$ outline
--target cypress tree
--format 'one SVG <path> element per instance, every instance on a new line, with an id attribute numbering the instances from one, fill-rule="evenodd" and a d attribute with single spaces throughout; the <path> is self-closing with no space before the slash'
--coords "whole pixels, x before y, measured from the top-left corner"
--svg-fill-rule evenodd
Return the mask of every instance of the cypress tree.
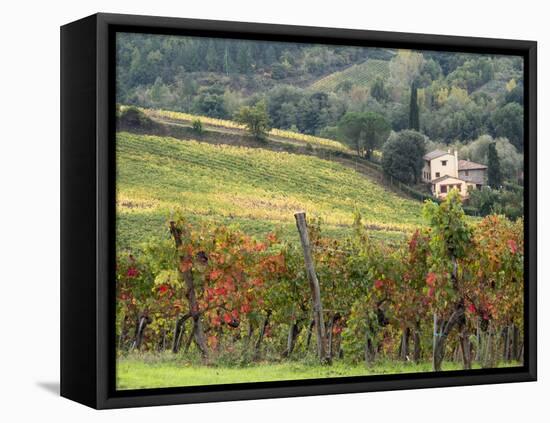
<path id="1" fill-rule="evenodd" d="M 489 146 L 487 155 L 488 169 L 488 184 L 493 188 L 498 189 L 502 184 L 502 176 L 500 166 L 500 162 L 496 148 L 496 143 L 492 142 Z"/>
<path id="2" fill-rule="evenodd" d="M 409 129 L 417 131 L 421 130 L 420 129 L 419 116 L 419 112 L 417 96 L 417 84 L 414 80 L 411 85 L 410 105 L 409 114 Z"/>

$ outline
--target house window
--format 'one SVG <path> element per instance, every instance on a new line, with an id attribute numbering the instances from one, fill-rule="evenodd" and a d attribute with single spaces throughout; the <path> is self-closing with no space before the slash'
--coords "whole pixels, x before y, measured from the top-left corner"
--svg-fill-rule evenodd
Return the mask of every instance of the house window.
<path id="1" fill-rule="evenodd" d="M 440 192 L 443 193 L 447 193 L 447 185 L 441 185 L 440 188 Z"/>
<path id="2" fill-rule="evenodd" d="M 447 164 L 447 160 L 442 160 L 441 162 L 442 166 L 446 166 Z"/>
<path id="3" fill-rule="evenodd" d="M 435 175 L 436 178 L 439 178 L 440 176 L 440 172 L 436 172 Z"/>

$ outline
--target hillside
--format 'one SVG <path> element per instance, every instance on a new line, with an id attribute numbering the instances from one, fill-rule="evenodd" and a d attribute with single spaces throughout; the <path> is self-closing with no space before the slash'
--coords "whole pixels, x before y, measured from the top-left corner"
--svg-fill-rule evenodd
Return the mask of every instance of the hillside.
<path id="1" fill-rule="evenodd" d="M 117 244 L 125 249 L 154 236 L 166 236 L 165 223 L 172 210 L 181 209 L 193 220 L 206 219 L 227 224 L 237 224 L 250 234 L 262 234 L 278 229 L 288 238 L 296 238 L 293 212 L 304 209 L 309 215 L 323 217 L 325 231 L 332 235 L 344 235 L 351 227 L 355 206 L 363 214 L 365 222 L 375 236 L 392 239 L 401 237 L 415 226 L 421 224 L 421 203 L 399 197 L 354 170 L 337 163 L 311 156 L 229 145 L 215 145 L 194 141 L 184 141 L 173 138 L 132 134 L 124 132 L 117 134 Z"/>
<path id="2" fill-rule="evenodd" d="M 312 89 L 324 91 L 333 91 L 338 88 L 338 86 L 344 82 L 348 82 L 355 86 L 365 87 L 378 77 L 386 80 L 389 74 L 389 61 L 372 59 L 370 59 L 362 63 L 353 65 L 344 70 L 332 73 L 314 82 L 310 87 Z"/>

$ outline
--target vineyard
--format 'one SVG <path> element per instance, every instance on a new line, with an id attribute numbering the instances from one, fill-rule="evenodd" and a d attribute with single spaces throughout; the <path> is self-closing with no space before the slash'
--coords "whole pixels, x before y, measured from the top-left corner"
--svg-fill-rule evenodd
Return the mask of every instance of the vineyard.
<path id="1" fill-rule="evenodd" d="M 366 87 L 377 78 L 386 79 L 389 74 L 389 61 L 370 59 L 363 63 L 354 65 L 342 71 L 335 72 L 325 77 L 314 82 L 309 88 L 325 91 L 333 91 L 338 88 L 338 86 L 344 82 L 348 82 L 354 85 L 352 86 Z"/>
<path id="2" fill-rule="evenodd" d="M 203 384 L 341 376 L 520 365 L 523 354 L 523 221 L 512 222 L 501 216 L 492 215 L 473 224 L 466 221 L 458 192 L 452 191 L 441 205 L 427 203 L 423 209 L 424 223 L 400 242 L 388 243 L 373 239 L 360 211 L 356 210 L 350 233 L 340 240 L 327 235 L 322 219 L 306 218 L 305 212 L 288 213 L 295 221 L 300 242 L 282 239 L 275 231 L 262 236 L 251 236 L 238 228 L 210 222 L 191 223 L 186 212 L 176 211 L 165 225 L 166 239 L 150 241 L 131 252 L 119 252 L 117 264 L 117 286 L 118 388 L 123 389 L 157 386 Z M 202 377 L 194 378 L 200 368 Z M 168 372 L 173 376 L 161 379 Z"/>
<path id="3" fill-rule="evenodd" d="M 522 366 L 524 359 L 524 241 L 523 237 L 524 61 L 518 56 L 263 41 L 120 33 L 116 43 L 116 283 L 117 389 L 207 385 Z M 458 159 L 472 161 L 477 187 L 461 194 L 438 177 L 457 177 Z M 455 163 L 440 172 L 424 159 L 427 153 L 455 149 Z"/>
<path id="4" fill-rule="evenodd" d="M 181 208 L 193 222 L 212 221 L 227 225 L 238 225 L 249 234 L 261 236 L 275 229 L 280 230 L 284 238 L 297 240 L 292 213 L 303 208 L 313 215 L 323 217 L 326 232 L 340 238 L 349 233 L 353 222 L 353 210 L 357 209 L 364 217 L 365 222 L 380 239 L 401 239 L 420 223 L 421 203 L 400 197 L 349 168 L 337 163 L 310 156 L 227 145 L 215 145 L 193 141 L 181 141 L 172 138 L 121 133 L 117 135 L 117 242 L 119 248 L 132 248 L 152 237 L 164 237 L 166 219 L 174 209 Z"/>
<path id="5" fill-rule="evenodd" d="M 151 117 L 163 120 L 167 119 L 174 122 L 190 124 L 195 121 L 199 120 L 204 125 L 216 128 L 233 129 L 244 131 L 244 126 L 234 121 L 214 118 L 179 112 L 171 111 L 147 109 L 142 109 L 146 114 Z M 274 128 L 270 130 L 269 135 L 275 137 L 290 141 L 297 141 L 297 142 L 330 149 L 335 151 L 350 152 L 350 150 L 346 145 L 334 140 L 281 129 Z"/>

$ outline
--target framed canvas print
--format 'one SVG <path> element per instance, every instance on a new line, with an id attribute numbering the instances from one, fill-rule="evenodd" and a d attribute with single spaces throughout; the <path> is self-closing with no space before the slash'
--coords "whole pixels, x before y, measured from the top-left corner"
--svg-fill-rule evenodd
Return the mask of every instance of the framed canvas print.
<path id="1" fill-rule="evenodd" d="M 536 381 L 536 42 L 105 14 L 97 14 L 61 27 L 61 270 L 61 395 L 96 408 L 106 408 L 526 381 Z"/>

